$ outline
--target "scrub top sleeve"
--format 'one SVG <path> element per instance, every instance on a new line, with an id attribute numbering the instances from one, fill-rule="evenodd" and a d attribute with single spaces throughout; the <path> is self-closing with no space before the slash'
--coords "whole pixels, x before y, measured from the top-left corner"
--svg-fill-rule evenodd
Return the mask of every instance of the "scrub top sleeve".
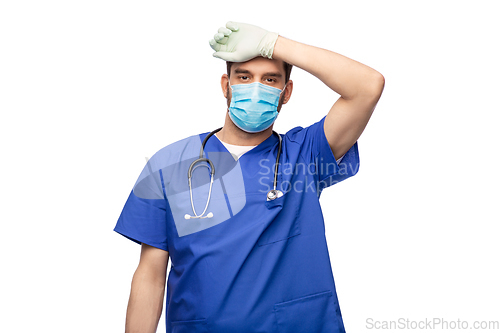
<path id="1" fill-rule="evenodd" d="M 163 178 L 161 169 L 155 170 L 154 163 L 148 163 L 139 177 L 125 204 L 114 229 L 118 233 L 139 244 L 143 243 L 163 250 L 168 251 L 167 230 L 167 221 L 171 218 L 171 214 L 167 199 L 165 195 Z"/>
<path id="2" fill-rule="evenodd" d="M 301 153 L 304 159 L 310 163 L 314 163 L 316 167 L 316 172 L 318 180 L 319 191 L 355 175 L 359 169 L 359 158 L 358 145 L 357 140 L 353 145 L 344 155 L 339 157 L 337 162 L 327 140 L 324 130 L 325 115 L 319 122 L 295 132 L 292 140 L 302 144 Z"/>

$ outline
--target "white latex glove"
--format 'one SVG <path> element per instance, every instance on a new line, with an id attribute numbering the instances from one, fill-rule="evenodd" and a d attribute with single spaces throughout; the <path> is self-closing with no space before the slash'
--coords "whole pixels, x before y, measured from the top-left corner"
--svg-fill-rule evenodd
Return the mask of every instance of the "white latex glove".
<path id="1" fill-rule="evenodd" d="M 216 51 L 213 56 L 227 61 L 236 62 L 244 62 L 260 55 L 271 59 L 276 41 L 278 37 L 278 33 L 269 32 L 259 27 L 248 24 L 228 21 L 226 26 L 219 29 L 217 34 L 214 35 L 214 39 L 210 40 L 210 46 Z"/>

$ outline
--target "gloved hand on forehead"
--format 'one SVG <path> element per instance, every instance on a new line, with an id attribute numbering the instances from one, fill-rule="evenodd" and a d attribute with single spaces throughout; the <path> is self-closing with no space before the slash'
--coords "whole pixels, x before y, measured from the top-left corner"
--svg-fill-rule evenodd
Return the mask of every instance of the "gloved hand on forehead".
<path id="1" fill-rule="evenodd" d="M 270 32 L 256 26 L 248 24 L 228 21 L 225 27 L 219 28 L 218 33 L 214 35 L 214 38 L 209 42 L 212 49 L 216 51 L 213 56 L 227 61 L 236 62 L 244 62 L 256 57 L 261 56 L 271 59 L 274 50 L 274 46 L 278 37 L 277 33 Z"/>

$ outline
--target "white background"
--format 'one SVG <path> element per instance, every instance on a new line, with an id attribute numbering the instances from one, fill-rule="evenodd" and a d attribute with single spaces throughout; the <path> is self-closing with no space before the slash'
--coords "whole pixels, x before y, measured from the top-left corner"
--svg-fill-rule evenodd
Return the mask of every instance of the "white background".
<path id="1" fill-rule="evenodd" d="M 281 1 L 52 1 L 3 1 L 0 6 L 1 213 L 0 332 L 123 332 L 131 280 L 139 259 L 140 246 L 114 232 L 115 223 L 147 157 L 171 142 L 222 126 L 226 110 L 219 82 L 226 63 L 214 57 L 207 41 L 229 20 L 251 23 L 300 42 L 332 50 L 378 70 L 386 79 L 384 94 L 359 142 L 361 166 L 358 175 L 325 191 L 322 196 L 330 255 L 345 325 L 348 332 L 368 332 L 366 319 L 383 320 L 442 318 L 449 321 L 500 320 L 499 223 L 499 108 L 500 75 L 498 37 L 500 27 L 496 1 Z M 274 128 L 282 134 L 294 126 L 307 126 L 322 118 L 339 96 L 306 71 L 293 68 L 294 91 L 290 103 L 284 107 Z M 162 315 L 157 332 L 166 331 Z"/>

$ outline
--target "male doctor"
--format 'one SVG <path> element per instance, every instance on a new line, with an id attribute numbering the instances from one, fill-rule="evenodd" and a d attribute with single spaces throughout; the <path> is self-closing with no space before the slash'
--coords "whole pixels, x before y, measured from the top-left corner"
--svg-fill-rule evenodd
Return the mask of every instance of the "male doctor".
<path id="1" fill-rule="evenodd" d="M 163 307 L 164 294 L 166 289 L 166 332 L 209 332 L 216 333 L 273 332 L 316 333 L 345 332 L 331 268 L 319 198 L 322 190 L 356 174 L 359 167 L 358 140 L 372 114 L 384 88 L 384 77 L 376 70 L 334 52 L 297 42 L 250 24 L 229 22 L 209 41 L 216 57 L 227 61 L 228 72 L 222 76 L 221 85 L 228 106 L 223 127 L 218 132 L 195 135 L 164 147 L 153 156 L 145 167 L 130 194 L 114 230 L 142 246 L 139 265 L 133 277 L 125 324 L 127 333 L 155 333 Z M 308 127 L 296 127 L 284 134 L 273 133 L 273 125 L 283 105 L 289 101 L 294 85 L 289 78 L 292 65 L 310 73 L 340 95 L 327 114 Z M 202 156 L 211 159 L 193 172 L 193 184 L 188 183 L 188 169 L 201 150 Z M 315 116 L 314 96 L 310 96 L 310 108 L 302 111 Z M 166 287 L 166 272 L 169 256 L 172 262 Z M 278 189 L 270 198 L 268 194 L 274 188 Z"/>

